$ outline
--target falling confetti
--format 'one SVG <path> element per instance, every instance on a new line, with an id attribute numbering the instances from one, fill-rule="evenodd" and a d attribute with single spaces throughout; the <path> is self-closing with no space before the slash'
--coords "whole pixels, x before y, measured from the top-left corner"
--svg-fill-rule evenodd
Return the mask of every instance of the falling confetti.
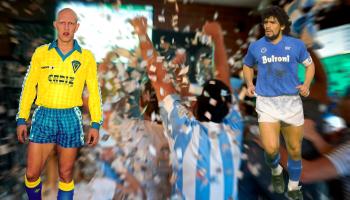
<path id="1" fill-rule="evenodd" d="M 219 15 L 217 11 L 214 13 L 213 19 L 214 21 L 217 20 L 218 16 Z"/>
<path id="2" fill-rule="evenodd" d="M 160 95 L 163 96 L 164 96 L 164 90 L 161 86 L 160 91 Z"/>
<path id="3" fill-rule="evenodd" d="M 215 106 L 217 105 L 217 101 L 215 99 L 211 98 L 210 99 L 209 101 L 210 105 Z"/>
<path id="4" fill-rule="evenodd" d="M 151 71 L 149 72 L 155 72 L 156 71 L 156 67 L 153 65 L 151 65 L 149 70 Z"/>
<path id="5" fill-rule="evenodd" d="M 206 111 L 205 114 L 204 114 L 207 119 L 211 120 L 212 116 L 210 113 L 211 112 Z"/>
<path id="6" fill-rule="evenodd" d="M 189 70 L 189 66 L 185 66 L 187 67 L 182 68 L 178 75 L 180 76 L 185 75 L 187 74 Z"/>
<path id="7" fill-rule="evenodd" d="M 160 23 L 164 23 L 165 21 L 165 17 L 162 15 L 158 15 L 158 20 Z"/>

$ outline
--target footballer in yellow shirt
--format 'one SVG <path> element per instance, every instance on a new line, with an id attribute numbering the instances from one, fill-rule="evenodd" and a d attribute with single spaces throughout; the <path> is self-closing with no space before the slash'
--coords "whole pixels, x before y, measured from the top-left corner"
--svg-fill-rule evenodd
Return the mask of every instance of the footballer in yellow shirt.
<path id="1" fill-rule="evenodd" d="M 74 163 L 77 155 L 78 148 L 84 144 L 84 137 L 81 113 L 78 107 L 82 105 L 82 95 L 85 84 L 89 92 L 89 109 L 91 117 L 91 127 L 87 136 L 87 142 L 91 147 L 97 144 L 99 136 L 99 128 L 102 122 L 101 98 L 97 75 L 97 66 L 93 54 L 88 50 L 81 48 L 76 40 L 74 40 L 74 35 L 79 26 L 77 15 L 71 8 L 66 8 L 59 11 L 54 26 L 58 33 L 58 39 L 49 44 L 38 47 L 33 54 L 30 66 L 23 83 L 21 96 L 19 104 L 19 111 L 17 115 L 17 136 L 19 141 L 23 143 L 28 138 L 26 125 L 34 99 L 37 107 L 32 117 L 32 124 L 29 139 L 27 162 L 27 166 L 25 178 L 25 187 L 29 199 L 41 199 L 41 185 L 40 175 L 49 154 L 55 146 L 58 154 L 59 176 L 59 187 L 57 199 L 73 199 L 74 189 L 74 183 L 72 179 Z"/>

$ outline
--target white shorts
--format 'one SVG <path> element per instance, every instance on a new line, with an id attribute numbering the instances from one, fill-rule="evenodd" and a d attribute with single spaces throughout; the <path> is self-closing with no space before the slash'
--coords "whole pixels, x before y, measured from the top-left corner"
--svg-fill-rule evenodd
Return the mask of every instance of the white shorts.
<path id="1" fill-rule="evenodd" d="M 304 119 L 302 103 L 301 99 L 299 95 L 291 96 L 285 96 L 267 97 L 258 95 L 256 101 L 256 111 L 258 114 L 258 122 L 281 122 L 287 124 L 296 126 L 300 126 L 304 124 Z"/>

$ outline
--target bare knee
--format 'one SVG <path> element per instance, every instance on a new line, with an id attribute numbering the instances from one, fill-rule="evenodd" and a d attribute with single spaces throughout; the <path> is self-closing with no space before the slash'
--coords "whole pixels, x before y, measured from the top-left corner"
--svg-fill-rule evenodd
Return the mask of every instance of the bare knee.
<path id="1" fill-rule="evenodd" d="M 28 181 L 33 182 L 39 179 L 41 173 L 39 173 L 41 172 L 37 170 L 33 170 L 29 168 L 29 170 L 27 167 L 26 173 L 26 177 Z"/>
<path id="2" fill-rule="evenodd" d="M 301 158 L 301 148 L 298 144 L 297 146 L 290 146 L 288 149 L 288 153 L 291 159 L 296 160 L 302 159 Z"/>
<path id="3" fill-rule="evenodd" d="M 266 153 L 268 155 L 272 156 L 278 154 L 279 150 L 279 142 L 274 142 L 265 140 L 261 141 L 263 142 L 263 146 Z"/>
<path id="4" fill-rule="evenodd" d="M 276 145 L 272 145 L 268 146 L 265 146 L 265 150 L 266 154 L 271 155 L 269 156 L 275 155 L 279 153 L 279 147 Z"/>
<path id="5" fill-rule="evenodd" d="M 73 174 L 73 168 L 71 167 L 61 167 L 59 170 L 59 176 L 61 181 L 69 183 L 67 182 L 71 182 L 73 177 L 72 178 Z"/>

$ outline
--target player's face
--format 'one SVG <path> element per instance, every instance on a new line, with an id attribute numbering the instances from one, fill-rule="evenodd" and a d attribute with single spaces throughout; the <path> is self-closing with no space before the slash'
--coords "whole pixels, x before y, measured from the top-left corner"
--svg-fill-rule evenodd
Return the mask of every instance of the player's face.
<path id="1" fill-rule="evenodd" d="M 69 42 L 73 41 L 75 32 L 76 32 L 79 26 L 78 22 L 77 24 L 77 19 L 75 13 L 71 10 L 66 10 L 62 12 L 61 12 L 58 17 L 56 21 L 54 22 L 54 26 L 56 29 L 58 33 L 58 39 L 63 42 Z"/>
<path id="2" fill-rule="evenodd" d="M 264 28 L 265 32 L 265 36 L 272 41 L 277 39 L 278 37 L 282 36 L 282 31 L 284 27 L 285 26 L 281 26 L 277 19 L 275 17 L 271 16 L 271 17 L 266 18 L 263 23 Z"/>

